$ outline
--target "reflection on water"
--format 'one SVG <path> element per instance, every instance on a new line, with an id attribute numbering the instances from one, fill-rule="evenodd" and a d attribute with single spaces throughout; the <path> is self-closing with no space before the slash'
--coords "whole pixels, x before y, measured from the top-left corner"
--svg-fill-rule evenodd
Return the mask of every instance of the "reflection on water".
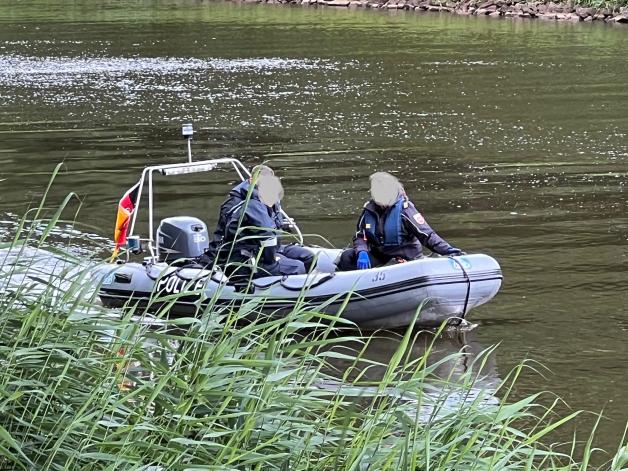
<path id="1" fill-rule="evenodd" d="M 58 162 L 65 163 L 48 197 L 52 207 L 72 189 L 80 195 L 82 232 L 110 240 L 118 198 L 135 183 L 144 165 L 185 161 L 185 149 L 178 137 L 180 122 L 195 121 L 197 157 L 234 156 L 251 165 L 266 161 L 278 171 L 286 191 L 285 207 L 307 233 L 321 233 L 339 247 L 349 242 L 358 212 L 368 195 L 368 175 L 377 170 L 392 171 L 402 182 L 413 200 L 440 234 L 468 252 L 486 252 L 500 260 L 505 276 L 502 292 L 490 303 L 473 313 L 472 321 L 481 323 L 476 335 L 483 346 L 501 343 L 498 362 L 505 372 L 527 356 L 542 362 L 553 372 L 544 379 L 524 375 L 514 392 L 521 395 L 544 388 L 562 395 L 573 408 L 604 409 L 614 420 L 601 424 L 602 447 L 615 447 L 628 416 L 625 323 L 628 294 L 628 201 L 626 194 L 628 63 L 625 59 L 628 37 L 622 29 L 576 24 L 486 21 L 481 18 L 338 10 L 277 8 L 197 2 L 183 6 L 165 2 L 108 2 L 33 0 L 16 7 L 9 2 L 0 3 L 0 220 L 11 222 L 40 201 L 51 172 Z M 169 180 L 159 182 L 157 205 L 165 217 L 185 213 L 215 223 L 218 206 L 233 183 L 232 177 L 207 179 L 190 177 L 180 186 Z M 62 240 L 83 257 L 105 255 L 104 245 L 74 237 Z M 0 238 L 10 239 L 13 226 L 0 224 Z M 75 205 L 63 218 L 74 220 Z"/>
<path id="2" fill-rule="evenodd" d="M 365 404 L 370 404 L 369 397 L 389 397 L 398 399 L 406 406 L 408 415 L 426 421 L 441 416 L 466 405 L 478 407 L 496 405 L 500 402 L 494 394 L 500 383 L 493 353 L 478 342 L 475 331 L 449 330 L 437 335 L 433 332 L 418 331 L 413 334 L 400 366 L 391 371 L 390 363 L 403 342 L 403 333 L 380 331 L 365 339 L 353 339 L 342 342 L 337 342 L 321 351 L 319 355 L 326 358 L 329 366 L 322 371 L 337 380 L 327 380 L 313 385 L 319 389 L 352 397 L 357 401 L 367 398 Z M 413 382 L 414 377 L 427 372 L 427 382 Z"/>
<path id="3" fill-rule="evenodd" d="M 28 303 L 39 298 L 45 292 L 49 302 L 54 305 L 54 300 L 67 301 L 65 295 L 71 290 L 75 292 L 77 296 L 89 300 L 95 292 L 95 286 L 88 275 L 89 264 L 78 259 L 69 258 L 65 255 L 56 254 L 46 250 L 20 245 L 5 249 L 0 249 L 0 291 L 5 294 L 11 293 L 12 297 L 3 298 L 3 302 L 14 298 L 21 303 Z M 56 306 L 60 312 L 64 312 L 64 306 Z M 71 298 L 70 303 L 75 302 L 79 298 Z M 74 312 L 81 312 L 78 308 Z"/>
<path id="4" fill-rule="evenodd" d="M 123 103 L 125 107 L 141 105 L 148 97 L 147 93 L 172 94 L 176 95 L 179 101 L 189 101 L 192 95 L 204 94 L 209 100 L 228 99 L 241 99 L 243 94 L 255 95 L 255 87 L 248 91 L 241 89 L 235 95 L 233 90 L 222 87 L 204 87 L 207 77 L 217 73 L 223 74 L 236 73 L 270 74 L 286 70 L 337 70 L 338 64 L 325 60 L 308 60 L 277 58 L 227 59 L 160 58 L 140 57 L 127 58 L 107 57 L 42 57 L 7 54 L 0 57 L 0 86 L 18 91 L 24 100 L 33 104 L 62 105 L 89 103 L 97 91 L 100 100 Z M 273 97 L 281 98 L 293 93 L 277 92 Z M 16 97 L 7 97 L 11 103 Z"/>
<path id="5" fill-rule="evenodd" d="M 0 293 L 10 295 L 2 298 L 2 302 L 26 304 L 35 301 L 40 303 L 44 299 L 60 313 L 65 312 L 67 302 L 77 308 L 67 310 L 77 314 L 82 314 L 92 310 L 95 315 L 101 311 L 90 305 L 97 288 L 92 279 L 90 270 L 96 266 L 93 254 L 99 252 L 108 241 L 101 236 L 80 230 L 73 224 L 62 221 L 55 225 L 40 220 L 18 219 L 10 213 L 5 220 L 0 221 L 0 235 L 2 239 L 0 246 Z M 81 300 L 86 300 L 85 305 L 81 307 Z"/>

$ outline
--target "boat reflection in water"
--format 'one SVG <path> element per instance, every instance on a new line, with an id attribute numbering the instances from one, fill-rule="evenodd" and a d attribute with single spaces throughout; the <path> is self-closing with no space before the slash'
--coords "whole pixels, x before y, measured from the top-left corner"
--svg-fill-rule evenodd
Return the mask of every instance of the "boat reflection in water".
<path id="1" fill-rule="evenodd" d="M 319 388 L 354 400 L 358 404 L 371 403 L 373 399 L 396 399 L 397 405 L 401 404 L 408 415 L 422 421 L 429 421 L 465 406 L 484 407 L 496 405 L 500 402 L 494 394 L 500 383 L 495 365 L 493 348 L 486 348 L 479 343 L 474 330 L 464 331 L 451 329 L 442 332 L 424 331 L 412 333 L 404 352 L 400 348 L 404 340 L 404 332 L 386 331 L 377 332 L 368 337 L 341 339 L 319 353 L 327 359 L 322 372 L 329 378 L 314 385 Z"/>

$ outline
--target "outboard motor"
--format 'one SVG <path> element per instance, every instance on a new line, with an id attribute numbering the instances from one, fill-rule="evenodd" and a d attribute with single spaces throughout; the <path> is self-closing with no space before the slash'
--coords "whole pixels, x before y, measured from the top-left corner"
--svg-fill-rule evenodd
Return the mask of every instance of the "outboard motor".
<path id="1" fill-rule="evenodd" d="M 171 262 L 178 259 L 185 258 L 192 258 L 200 256 L 209 245 L 209 237 L 207 228 L 204 222 L 197 218 L 184 216 L 167 218 L 162 220 L 157 230 L 157 245 L 159 256 L 159 261 L 164 262 Z"/>

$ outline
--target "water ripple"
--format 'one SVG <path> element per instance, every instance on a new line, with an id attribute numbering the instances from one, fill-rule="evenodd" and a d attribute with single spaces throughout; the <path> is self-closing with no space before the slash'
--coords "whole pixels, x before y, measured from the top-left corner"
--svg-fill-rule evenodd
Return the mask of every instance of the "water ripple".
<path id="1" fill-rule="evenodd" d="M 123 75 L 131 73 L 184 74 L 196 70 L 214 70 L 224 72 L 282 70 L 291 69 L 338 69 L 339 62 L 319 59 L 260 58 L 244 59 L 227 59 L 219 58 L 205 59 L 172 57 L 168 58 L 134 57 L 127 58 L 115 57 L 38 57 L 9 54 L 0 56 L 0 84 L 12 86 L 33 83 L 45 83 L 53 85 L 67 84 L 79 80 L 88 75 Z"/>

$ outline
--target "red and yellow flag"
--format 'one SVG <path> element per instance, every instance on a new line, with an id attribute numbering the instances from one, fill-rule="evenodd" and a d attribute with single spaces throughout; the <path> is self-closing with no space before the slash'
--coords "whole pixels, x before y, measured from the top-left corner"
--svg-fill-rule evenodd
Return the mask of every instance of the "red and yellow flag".
<path id="1" fill-rule="evenodd" d="M 112 256 L 112 260 L 117 256 L 120 248 L 122 246 L 126 243 L 128 228 L 131 216 L 134 212 L 140 189 L 140 182 L 139 182 L 126 192 L 119 202 L 114 233 L 114 237 L 115 247 Z"/>

